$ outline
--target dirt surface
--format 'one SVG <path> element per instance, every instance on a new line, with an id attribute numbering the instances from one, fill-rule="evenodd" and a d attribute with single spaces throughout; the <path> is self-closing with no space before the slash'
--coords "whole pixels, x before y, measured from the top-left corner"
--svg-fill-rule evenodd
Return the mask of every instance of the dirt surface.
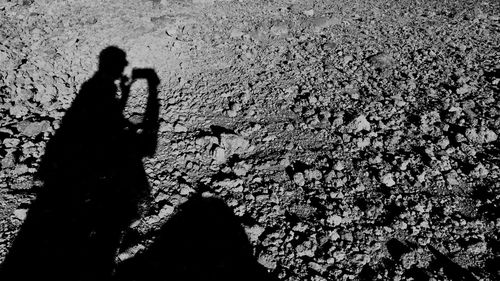
<path id="1" fill-rule="evenodd" d="M 129 74 L 132 68 L 154 68 L 161 82 L 157 93 L 160 106 L 156 153 L 142 162 L 151 190 L 147 210 L 127 230 L 134 238 L 120 246 L 116 256 L 116 267 L 152 252 L 168 225 L 175 225 L 180 208 L 194 197 L 217 198 L 228 207 L 246 233 L 253 258 L 273 276 L 280 280 L 499 280 L 500 248 L 500 168 L 500 1 L 274 1 L 164 0 L 160 1 L 0 0 L 0 261 L 4 260 L 44 183 L 35 176 L 46 147 L 83 84 L 97 70 L 98 54 L 112 44 L 126 51 Z M 134 83 L 124 114 L 128 119 L 140 118 L 146 107 L 147 83 Z M 221 226 L 208 224 L 198 232 Z M 186 234 L 176 234 L 167 239 L 180 239 Z M 197 212 L 186 211 L 192 220 Z M 223 245 L 206 250 L 217 252 Z"/>

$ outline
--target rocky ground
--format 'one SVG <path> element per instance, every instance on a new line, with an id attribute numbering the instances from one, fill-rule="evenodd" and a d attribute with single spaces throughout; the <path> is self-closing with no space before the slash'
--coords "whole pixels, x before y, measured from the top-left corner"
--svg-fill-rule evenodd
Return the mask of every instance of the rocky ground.
<path id="1" fill-rule="evenodd" d="M 96 70 L 97 54 L 109 44 L 125 49 L 132 67 L 153 67 L 160 78 L 160 131 L 156 156 L 143 161 L 154 196 L 153 209 L 157 210 L 131 226 L 141 233 L 153 232 L 175 214 L 177 206 L 199 191 L 221 198 L 240 217 L 258 261 L 281 280 L 499 280 L 500 248 L 500 181 L 500 103 L 500 2 L 493 0 L 407 1 L 326 1 L 278 0 L 274 1 L 168 0 L 139 1 L 69 0 L 0 0 L 0 215 L 0 257 L 4 258 L 42 183 L 34 179 L 43 150 L 81 86 Z M 131 116 L 144 110 L 144 85 L 137 84 L 126 111 Z M 118 255 L 123 260 L 149 245 L 146 238 Z"/>

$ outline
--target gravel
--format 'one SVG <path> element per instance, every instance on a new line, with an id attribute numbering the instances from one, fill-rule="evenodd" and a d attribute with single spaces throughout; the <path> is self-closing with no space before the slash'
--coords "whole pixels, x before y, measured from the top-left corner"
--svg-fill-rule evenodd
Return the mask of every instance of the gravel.
<path id="1" fill-rule="evenodd" d="M 156 154 L 142 159 L 152 198 L 144 215 L 127 232 L 115 261 L 119 266 L 134 259 L 154 244 L 159 229 L 177 214 L 179 206 L 200 194 L 219 198 L 234 212 L 255 262 L 279 280 L 498 280 L 499 205 L 500 147 L 499 68 L 499 1 L 425 1 L 360 1 L 356 2 L 306 1 L 157 1 L 108 3 L 0 0 L 0 213 L 0 261 L 4 260 L 24 221 L 28 220 L 41 184 L 36 175 L 48 141 L 53 137 L 79 90 L 96 69 L 98 52 L 112 44 L 124 49 L 131 67 L 154 68 L 161 80 L 159 91 L 159 128 Z M 144 112 L 147 89 L 136 83 L 123 115 L 131 117 Z"/>

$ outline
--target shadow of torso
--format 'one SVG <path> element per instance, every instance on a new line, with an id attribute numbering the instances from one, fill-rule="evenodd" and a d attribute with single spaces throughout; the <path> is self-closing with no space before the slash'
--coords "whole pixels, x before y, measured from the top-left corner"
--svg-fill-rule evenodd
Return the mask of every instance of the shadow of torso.
<path id="1" fill-rule="evenodd" d="M 2 280 L 104 280 L 110 277 L 114 264 L 114 259 L 120 240 L 121 232 L 138 216 L 138 204 L 149 196 L 149 187 L 141 161 L 143 155 L 137 147 L 145 143 L 138 143 L 139 136 L 128 129 L 129 123 L 122 115 L 123 105 L 116 97 L 117 88 L 112 79 L 107 79 L 96 75 L 82 85 L 81 91 L 62 120 L 61 126 L 47 145 L 38 174 L 44 185 L 37 198 L 30 209 L 27 217 L 2 266 Z"/>

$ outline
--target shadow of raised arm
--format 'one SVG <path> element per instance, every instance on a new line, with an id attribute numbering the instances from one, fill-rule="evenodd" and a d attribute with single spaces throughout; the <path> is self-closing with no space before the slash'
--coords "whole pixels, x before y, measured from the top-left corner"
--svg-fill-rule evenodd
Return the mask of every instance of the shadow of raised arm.
<path id="1" fill-rule="evenodd" d="M 140 141 L 139 142 L 143 156 L 151 157 L 155 154 L 157 145 L 157 137 L 159 125 L 158 119 L 159 115 L 158 87 L 160 83 L 160 80 L 155 71 L 149 68 L 147 69 L 134 69 L 132 73 L 132 80 L 141 79 L 146 79 L 148 86 L 148 98 L 142 126 L 142 131 L 139 137 Z"/>

